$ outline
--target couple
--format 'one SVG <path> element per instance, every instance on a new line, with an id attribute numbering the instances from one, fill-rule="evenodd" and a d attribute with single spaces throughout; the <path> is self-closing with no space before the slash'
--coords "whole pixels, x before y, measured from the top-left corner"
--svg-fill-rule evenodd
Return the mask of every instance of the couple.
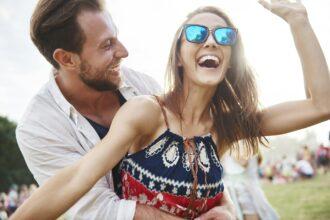
<path id="1" fill-rule="evenodd" d="M 264 7 L 285 20 L 290 26 L 302 64 L 306 85 L 310 99 L 288 102 L 260 110 L 257 105 L 258 101 L 252 72 L 245 60 L 239 32 L 225 14 L 217 8 L 209 7 L 198 9 L 189 15 L 177 32 L 171 50 L 167 69 L 169 88 L 163 96 L 149 96 L 159 91 L 159 87 L 149 78 L 125 68 L 120 68 L 120 61 L 129 54 L 116 36 L 117 30 L 110 17 L 105 11 L 101 1 L 79 1 L 40 0 L 31 20 L 31 36 L 38 49 L 56 69 L 49 82 L 32 101 L 17 129 L 18 143 L 31 172 L 42 187 L 14 214 L 13 219 L 51 219 L 59 216 L 72 206 L 68 214 L 75 219 L 163 219 L 191 218 L 218 219 L 234 219 L 231 201 L 222 182 L 222 167 L 219 159 L 227 151 L 238 147 L 238 140 L 244 140 L 246 151 L 255 153 L 264 136 L 286 133 L 315 124 L 330 118 L 330 79 L 327 65 L 321 49 L 310 25 L 304 6 L 298 2 L 292 3 L 285 0 L 268 2 L 259 1 Z M 113 182 L 122 184 L 119 188 L 120 201 L 114 192 Z M 114 169 L 113 175 L 109 174 L 110 169 Z M 149 95 L 133 98 L 137 95 Z"/>

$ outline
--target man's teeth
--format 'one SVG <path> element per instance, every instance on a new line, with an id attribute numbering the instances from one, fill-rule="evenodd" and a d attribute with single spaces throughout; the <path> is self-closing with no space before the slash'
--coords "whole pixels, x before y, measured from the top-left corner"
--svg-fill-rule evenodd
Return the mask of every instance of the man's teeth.
<path id="1" fill-rule="evenodd" d="M 205 62 L 207 60 L 212 60 L 218 65 L 220 62 L 219 58 L 215 56 L 211 55 L 204 55 L 206 56 L 202 56 L 200 59 L 199 57 L 198 63 L 201 64 Z"/>

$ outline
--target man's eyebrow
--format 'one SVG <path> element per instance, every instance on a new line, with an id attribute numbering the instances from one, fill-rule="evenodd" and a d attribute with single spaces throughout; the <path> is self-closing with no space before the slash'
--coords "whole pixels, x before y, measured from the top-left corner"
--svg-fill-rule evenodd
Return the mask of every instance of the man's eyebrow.
<path id="1" fill-rule="evenodd" d="M 106 37 L 103 39 L 101 39 L 101 41 L 98 45 L 98 47 L 102 47 L 106 42 L 110 40 L 110 41 L 114 39 L 117 39 L 118 34 L 119 30 L 117 26 L 114 24 L 113 23 L 114 33 L 115 34 L 111 34 L 111 36 Z"/>
<path id="2" fill-rule="evenodd" d="M 107 37 L 103 39 L 102 39 L 100 43 L 99 42 L 98 47 L 100 47 L 105 46 L 103 45 L 107 43 L 107 42 L 112 40 L 113 39 L 115 38 L 113 37 Z"/>

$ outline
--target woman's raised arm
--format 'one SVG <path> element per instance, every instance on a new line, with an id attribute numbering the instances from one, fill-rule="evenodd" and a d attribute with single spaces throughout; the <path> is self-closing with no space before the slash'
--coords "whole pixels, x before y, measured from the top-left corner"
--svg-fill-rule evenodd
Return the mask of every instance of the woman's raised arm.
<path id="1" fill-rule="evenodd" d="M 271 3 L 263 0 L 258 1 L 266 8 L 286 21 L 290 26 L 296 47 L 300 58 L 307 89 L 309 96 L 306 100 L 288 102 L 272 106 L 262 110 L 260 113 L 262 133 L 267 136 L 281 134 L 307 127 L 330 119 L 330 79 L 329 70 L 323 53 L 316 36 L 310 24 L 305 7 L 297 0 L 294 3 L 287 0 L 272 0 Z"/>

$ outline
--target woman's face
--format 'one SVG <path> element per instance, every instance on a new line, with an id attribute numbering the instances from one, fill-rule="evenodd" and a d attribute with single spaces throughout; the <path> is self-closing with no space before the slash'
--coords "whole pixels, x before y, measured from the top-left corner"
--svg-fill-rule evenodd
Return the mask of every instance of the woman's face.
<path id="1" fill-rule="evenodd" d="M 188 42 L 185 37 L 185 33 L 182 34 L 179 63 L 183 67 L 184 73 L 184 82 L 190 82 L 199 86 L 206 87 L 212 87 L 216 86 L 224 79 L 225 75 L 230 63 L 231 51 L 231 46 L 225 46 L 217 44 L 213 36 L 210 32 L 208 38 L 204 43 L 200 43 L 200 44 Z M 216 27 L 220 26 L 227 27 L 225 20 L 218 16 L 214 14 L 210 13 L 201 13 L 203 14 L 198 14 L 191 18 L 186 24 L 197 24 L 205 26 L 209 28 L 210 30 Z"/>

